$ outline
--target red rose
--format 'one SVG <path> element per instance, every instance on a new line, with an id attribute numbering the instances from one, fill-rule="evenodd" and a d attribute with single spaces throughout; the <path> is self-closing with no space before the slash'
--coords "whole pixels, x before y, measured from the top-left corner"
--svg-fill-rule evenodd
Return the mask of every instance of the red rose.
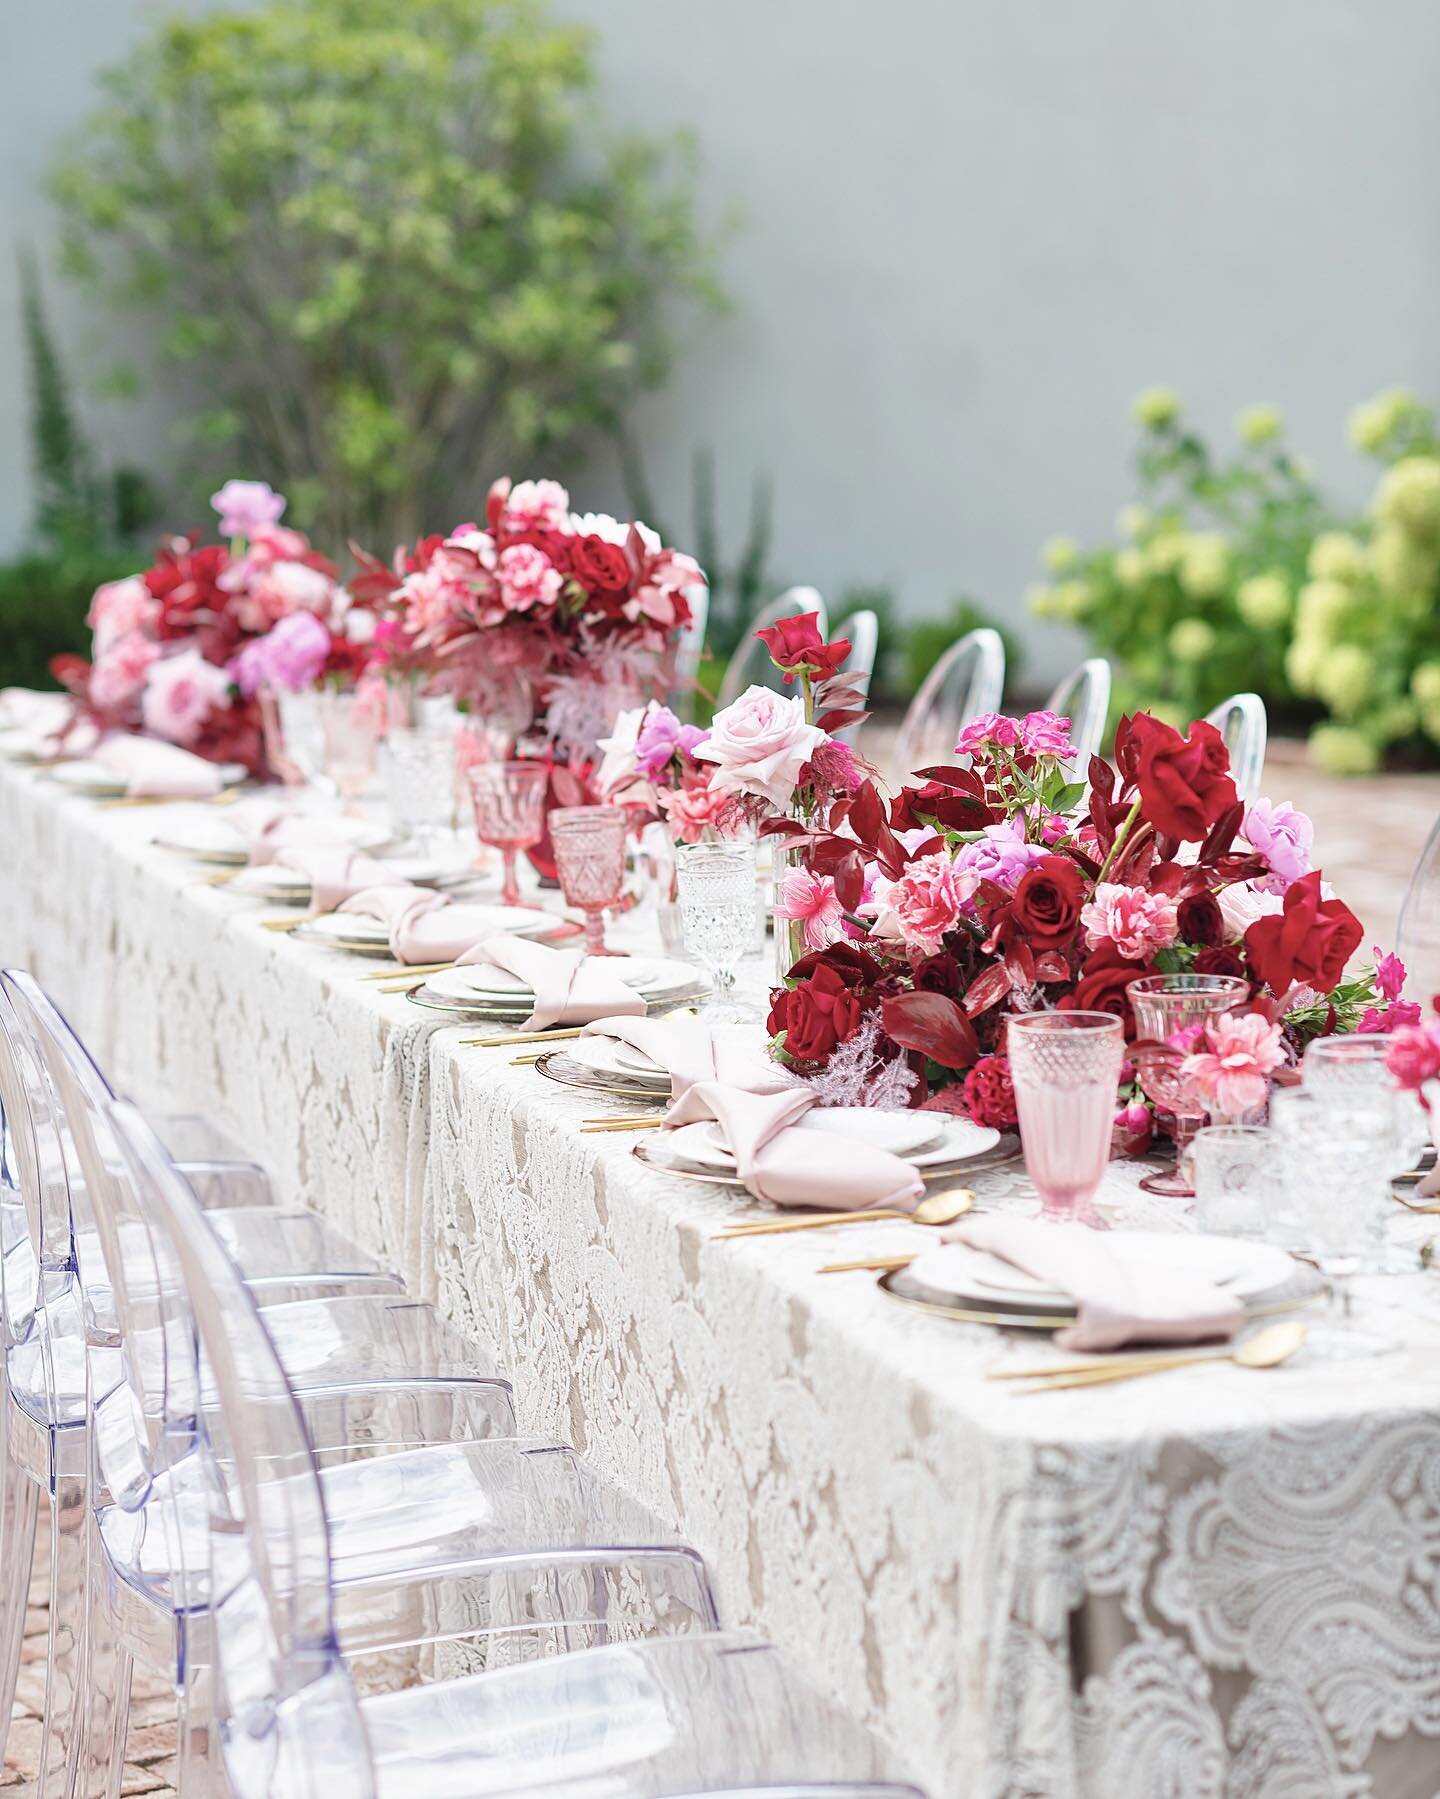
<path id="1" fill-rule="evenodd" d="M 1141 964 L 1121 957 L 1113 943 L 1106 939 L 1084 962 L 1075 988 L 1058 1001 L 1059 1009 L 1107 1012 L 1124 1020 L 1126 1039 L 1133 1039 L 1136 1030 L 1126 989 L 1131 981 L 1156 972 L 1153 963 Z"/>
<path id="2" fill-rule="evenodd" d="M 589 594 L 618 595 L 628 592 L 631 575 L 629 563 L 622 547 L 592 534 L 576 538 L 571 548 L 571 573 Z"/>
<path id="3" fill-rule="evenodd" d="M 1193 966 L 1194 973 L 1210 975 L 1244 976 L 1246 972 L 1246 964 L 1243 956 L 1235 946 L 1221 944 L 1202 948 L 1196 956 Z"/>
<path id="4" fill-rule="evenodd" d="M 1078 924 L 1085 901 L 1084 878 L 1078 866 L 1064 856 L 1052 855 L 1039 860 L 1022 878 L 1016 888 L 1010 908 L 1010 916 L 1017 927 L 1037 949 L 1055 948 L 1071 936 Z"/>
<path id="5" fill-rule="evenodd" d="M 1219 946 L 1225 941 L 1225 927 L 1223 913 L 1214 895 L 1207 890 L 1201 890 L 1180 901 L 1177 910 L 1178 940 L 1187 944 L 1210 947 Z"/>
<path id="6" fill-rule="evenodd" d="M 836 674 L 850 654 L 851 644 L 847 639 L 825 644 L 818 629 L 818 613 L 781 618 L 776 624 L 754 634 L 766 645 L 776 666 L 786 671 L 785 678 L 787 683 L 803 670 L 820 679 Z"/>
<path id="7" fill-rule="evenodd" d="M 784 1032 L 784 1052 L 793 1062 L 810 1063 L 822 1062 L 858 1029 L 864 1010 L 863 1000 L 835 969 L 823 965 L 791 990 L 778 990 L 773 994 L 767 1027 L 772 1035 Z"/>
<path id="8" fill-rule="evenodd" d="M 1353 914 L 1339 899 L 1324 900 L 1321 895 L 1321 873 L 1316 869 L 1295 882 L 1286 890 L 1282 913 L 1257 919 L 1245 934 L 1245 948 L 1256 975 L 1280 997 L 1296 980 L 1321 993 L 1329 993 L 1341 979 L 1346 963 L 1363 939 L 1363 928 Z"/>
<path id="9" fill-rule="evenodd" d="M 1014 1128 L 1018 1121 L 1014 1090 L 1008 1058 L 1002 1055 L 992 1055 L 981 1058 L 964 1078 L 964 1093 L 970 1116 L 976 1124 L 1003 1130 Z"/>
<path id="10" fill-rule="evenodd" d="M 1203 841 L 1224 812 L 1238 803 L 1225 743 L 1214 726 L 1199 720 L 1191 725 L 1188 739 L 1149 714 L 1139 713 L 1131 721 L 1131 733 L 1138 752 L 1137 775 L 1144 815 L 1163 836 L 1186 841 Z"/>

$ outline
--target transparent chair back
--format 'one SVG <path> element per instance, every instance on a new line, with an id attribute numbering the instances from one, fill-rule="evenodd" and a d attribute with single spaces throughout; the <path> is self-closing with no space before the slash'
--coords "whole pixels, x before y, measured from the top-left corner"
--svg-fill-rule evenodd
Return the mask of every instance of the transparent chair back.
<path id="1" fill-rule="evenodd" d="M 856 611 L 834 629 L 834 640 L 849 640 L 852 648 L 842 668 L 841 673 L 863 676 L 862 698 L 868 703 L 878 651 L 879 620 L 875 611 L 867 608 Z M 857 724 L 844 727 L 835 733 L 839 740 L 852 745 L 857 741 L 861 726 Z"/>
<path id="2" fill-rule="evenodd" d="M 685 591 L 691 615 L 674 649 L 666 701 L 671 710 L 684 721 L 692 720 L 695 712 L 699 671 L 703 661 L 708 625 L 710 594 L 708 586 L 698 584 Z"/>
<path id="3" fill-rule="evenodd" d="M 1207 714 L 1207 721 L 1219 731 L 1230 753 L 1231 770 L 1239 798 L 1247 804 L 1261 796 L 1268 731 L 1266 707 L 1260 696 L 1252 691 L 1233 694 Z"/>
<path id="4" fill-rule="evenodd" d="M 1419 1002 L 1429 1015 L 1429 1000 L 1440 991 L 1440 819 L 1436 821 L 1428 835 L 1413 870 L 1399 912 L 1394 950 L 1406 967 L 1406 997 Z"/>
<path id="5" fill-rule="evenodd" d="M 956 741 L 963 726 L 977 715 L 999 709 L 1004 689 L 1005 658 L 1003 641 L 995 630 L 982 627 L 965 634 L 938 659 L 910 703 L 896 739 L 891 759 L 892 783 L 898 789 L 921 767 L 953 764 Z"/>
<path id="6" fill-rule="evenodd" d="M 1070 766 L 1083 778 L 1093 756 L 1099 754 L 1105 737 L 1110 705 L 1112 674 L 1110 665 L 1105 658 L 1090 658 L 1083 662 L 1056 686 L 1046 702 L 1047 709 L 1070 720 L 1070 738 L 1074 751 Z"/>
<path id="7" fill-rule="evenodd" d="M 783 693 L 794 693 L 794 685 L 786 687 L 782 672 L 774 665 L 766 645 L 757 639 L 755 632 L 770 627 L 783 618 L 815 613 L 821 637 L 828 640 L 828 617 L 824 599 L 814 587 L 798 586 L 785 591 L 751 620 L 726 669 L 717 698 L 717 710 L 730 704 L 750 687 L 758 685 Z"/>

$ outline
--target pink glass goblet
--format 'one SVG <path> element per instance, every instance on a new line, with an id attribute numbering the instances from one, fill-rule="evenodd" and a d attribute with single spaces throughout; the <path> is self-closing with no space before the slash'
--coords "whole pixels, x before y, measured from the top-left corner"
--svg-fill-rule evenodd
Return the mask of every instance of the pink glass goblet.
<path id="1" fill-rule="evenodd" d="M 1207 1117 L 1207 1108 L 1179 1073 L 1186 1051 L 1171 1042 L 1176 1033 L 1230 1011 L 1249 997 L 1249 983 L 1240 976 L 1175 973 L 1141 977 L 1129 983 L 1126 990 L 1135 1016 L 1138 1040 L 1132 1051 L 1141 1090 L 1172 1117 L 1176 1159 L 1173 1170 L 1147 1176 L 1139 1183 L 1143 1190 L 1180 1199 L 1194 1197 L 1194 1187 L 1188 1170 L 1188 1150 L 1195 1133 Z"/>
<path id="2" fill-rule="evenodd" d="M 516 907 L 522 902 L 516 872 L 517 852 L 538 843 L 543 835 L 549 771 L 545 764 L 531 761 L 480 762 L 466 771 L 474 806 L 477 835 L 483 842 L 501 850 L 503 869 L 502 904 Z"/>
<path id="3" fill-rule="evenodd" d="M 549 826 L 557 873 L 566 903 L 585 912 L 585 952 L 596 956 L 608 953 L 604 941 L 604 910 L 619 901 L 623 881 L 628 820 L 623 808 L 603 806 L 558 808 L 549 815 Z"/>
<path id="4" fill-rule="evenodd" d="M 378 747 L 384 723 L 383 710 L 377 708 L 368 696 L 353 690 L 325 691 L 318 695 L 324 772 L 342 798 L 345 815 L 361 816 L 360 800 L 374 779 L 377 765 Z"/>
<path id="5" fill-rule="evenodd" d="M 1092 1204 L 1108 1159 L 1124 1045 L 1123 1023 L 1112 1014 L 1075 1010 L 1020 1014 L 1009 1021 L 1006 1041 L 1027 1173 L 1040 1193 L 1044 1218 L 1109 1228 Z"/>

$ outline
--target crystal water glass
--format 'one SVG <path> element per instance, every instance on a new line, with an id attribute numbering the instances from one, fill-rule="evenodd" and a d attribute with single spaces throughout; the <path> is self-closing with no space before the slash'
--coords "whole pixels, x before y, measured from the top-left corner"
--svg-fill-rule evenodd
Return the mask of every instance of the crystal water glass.
<path id="1" fill-rule="evenodd" d="M 1108 1228 L 1093 1203 L 1108 1160 L 1124 1045 L 1123 1023 L 1112 1014 L 1077 1010 L 1034 1012 L 1010 1018 L 1006 1039 L 1026 1170 L 1040 1194 L 1044 1218 Z"/>
<path id="2" fill-rule="evenodd" d="M 752 839 L 677 845 L 677 885 L 687 952 L 708 971 L 713 992 L 702 1013 L 713 1023 L 749 1022 L 751 1013 L 736 1003 L 733 996 L 736 968 L 753 941 L 755 902 L 755 846 Z"/>
<path id="3" fill-rule="evenodd" d="M 606 806 L 583 806 L 555 809 L 549 816 L 549 832 L 559 881 L 566 903 L 585 913 L 585 952 L 594 955 L 608 954 L 604 939 L 604 911 L 619 902 L 624 881 L 628 820 L 623 808 Z"/>
<path id="4" fill-rule="evenodd" d="M 1192 1143 L 1195 1182 L 1194 1214 L 1201 1231 L 1259 1241 L 1270 1241 L 1280 1204 L 1282 1146 L 1275 1133 L 1262 1127 L 1242 1124 L 1218 1124 L 1199 1130 Z"/>
<path id="5" fill-rule="evenodd" d="M 1308 1090 L 1344 1104 L 1372 1097 L 1390 1109 L 1393 1122 L 1392 1152 L 1387 1159 L 1387 1169 L 1392 1177 L 1411 1171 L 1430 1138 L 1429 1121 L 1416 1093 L 1399 1087 L 1384 1060 L 1394 1037 L 1387 1033 L 1358 1033 L 1314 1039 L 1306 1050 L 1302 1065 L 1303 1082 Z"/>
<path id="6" fill-rule="evenodd" d="M 271 702 L 276 716 L 282 758 L 278 770 L 287 785 L 302 786 L 315 783 L 322 773 L 325 754 L 320 712 L 320 696 L 313 688 L 298 692 L 276 691 Z"/>
<path id="7" fill-rule="evenodd" d="M 357 816 L 361 814 L 360 800 L 375 777 L 383 714 L 370 698 L 352 690 L 331 690 L 317 693 L 324 771 L 343 799 L 346 815 Z"/>
<path id="8" fill-rule="evenodd" d="M 516 867 L 517 853 L 538 843 L 544 834 L 546 797 L 550 772 L 545 764 L 532 761 L 479 762 L 466 772 L 474 805 L 476 830 L 481 841 L 501 851 L 503 866 L 502 904 L 519 907 L 521 900 Z"/>
<path id="9" fill-rule="evenodd" d="M 432 854 L 447 833 L 453 830 L 455 809 L 455 745 L 453 723 L 436 727 L 422 724 L 391 727 L 385 739 L 384 758 L 391 827 L 396 837 L 412 844 L 421 855 Z"/>
<path id="10" fill-rule="evenodd" d="M 1194 1189 L 1187 1172 L 1189 1144 L 1207 1114 L 1206 1108 L 1178 1073 L 1185 1053 L 1170 1046 L 1171 1037 L 1188 1026 L 1205 1023 L 1244 1002 L 1249 996 L 1249 982 L 1238 976 L 1173 973 L 1141 977 L 1126 985 L 1140 1039 L 1132 1053 L 1142 1091 L 1172 1117 L 1176 1158 L 1173 1170 L 1150 1175 L 1139 1182 L 1144 1191 L 1179 1198 L 1193 1197 Z"/>

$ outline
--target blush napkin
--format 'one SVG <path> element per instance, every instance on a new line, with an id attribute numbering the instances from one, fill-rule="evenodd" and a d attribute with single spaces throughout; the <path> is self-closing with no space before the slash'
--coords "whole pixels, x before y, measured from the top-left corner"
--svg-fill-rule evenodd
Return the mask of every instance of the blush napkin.
<path id="1" fill-rule="evenodd" d="M 496 907 L 451 902 L 447 896 L 414 885 L 395 882 L 386 886 L 368 887 L 352 895 L 337 908 L 338 913 L 369 916 L 381 920 L 387 928 L 390 947 L 397 961 L 408 964 L 453 963 L 482 939 L 496 936 Z"/>
<path id="2" fill-rule="evenodd" d="M 923 1193 L 923 1182 L 914 1167 L 889 1152 L 854 1139 L 791 1128 L 817 1103 L 813 1091 L 803 1086 L 776 1093 L 758 1093 L 703 1080 L 689 1087 L 667 1112 L 663 1122 L 670 1127 L 716 1119 L 735 1157 L 739 1176 L 749 1193 L 783 1207 L 816 1207 L 829 1210 L 910 1209 Z"/>
<path id="3" fill-rule="evenodd" d="M 587 956 L 583 950 L 556 949 L 517 937 L 492 935 L 455 958 L 459 966 L 492 966 L 506 970 L 529 985 L 534 994 L 534 1007 L 521 1029 L 535 1031 L 557 1024 L 583 1024 L 600 1017 L 617 1014 L 644 1015 L 646 1001 L 620 979 L 615 965 L 623 958 Z"/>
<path id="4" fill-rule="evenodd" d="M 1090 1352 L 1107 1351 L 1129 1343 L 1185 1343 L 1233 1337 L 1245 1317 L 1241 1301 L 1183 1267 L 1186 1237 L 1176 1233 L 1176 1264 L 1158 1273 L 1152 1257 L 1143 1263 L 1126 1258 L 1124 1232 L 1099 1232 L 1087 1226 L 997 1215 L 964 1219 L 940 1233 L 945 1242 L 958 1242 L 989 1253 L 1074 1297 L 1077 1307 L 1076 1323 L 1056 1333 L 1056 1342 L 1064 1349 Z"/>
<path id="5" fill-rule="evenodd" d="M 347 850 L 354 850 L 353 838 L 333 820 L 299 811 L 259 797 L 240 801 L 227 815 L 227 821 L 245 841 L 250 866 L 263 866 L 278 861 L 287 850 L 322 846 Z"/>
<path id="6" fill-rule="evenodd" d="M 273 857 L 273 864 L 307 876 L 311 883 L 310 905 L 317 911 L 331 911 L 356 894 L 372 887 L 397 885 L 395 871 L 379 860 L 351 848 L 336 844 L 310 843 L 283 848 Z"/>
<path id="7" fill-rule="evenodd" d="M 124 781 L 127 795 L 136 798 L 207 798 L 217 796 L 224 786 L 216 765 L 167 742 L 135 736 L 117 735 L 108 738 L 95 749 L 93 760 Z"/>
<path id="8" fill-rule="evenodd" d="M 771 1060 L 758 1033 L 735 1027 L 716 1029 L 698 1017 L 680 1016 L 656 1019 L 621 1016 L 600 1018 L 587 1025 L 582 1035 L 603 1035 L 626 1043 L 648 1056 L 670 1076 L 672 1099 L 678 1099 L 692 1086 L 701 1081 L 711 1081 L 761 1094 L 793 1090 L 796 1080 Z"/>

